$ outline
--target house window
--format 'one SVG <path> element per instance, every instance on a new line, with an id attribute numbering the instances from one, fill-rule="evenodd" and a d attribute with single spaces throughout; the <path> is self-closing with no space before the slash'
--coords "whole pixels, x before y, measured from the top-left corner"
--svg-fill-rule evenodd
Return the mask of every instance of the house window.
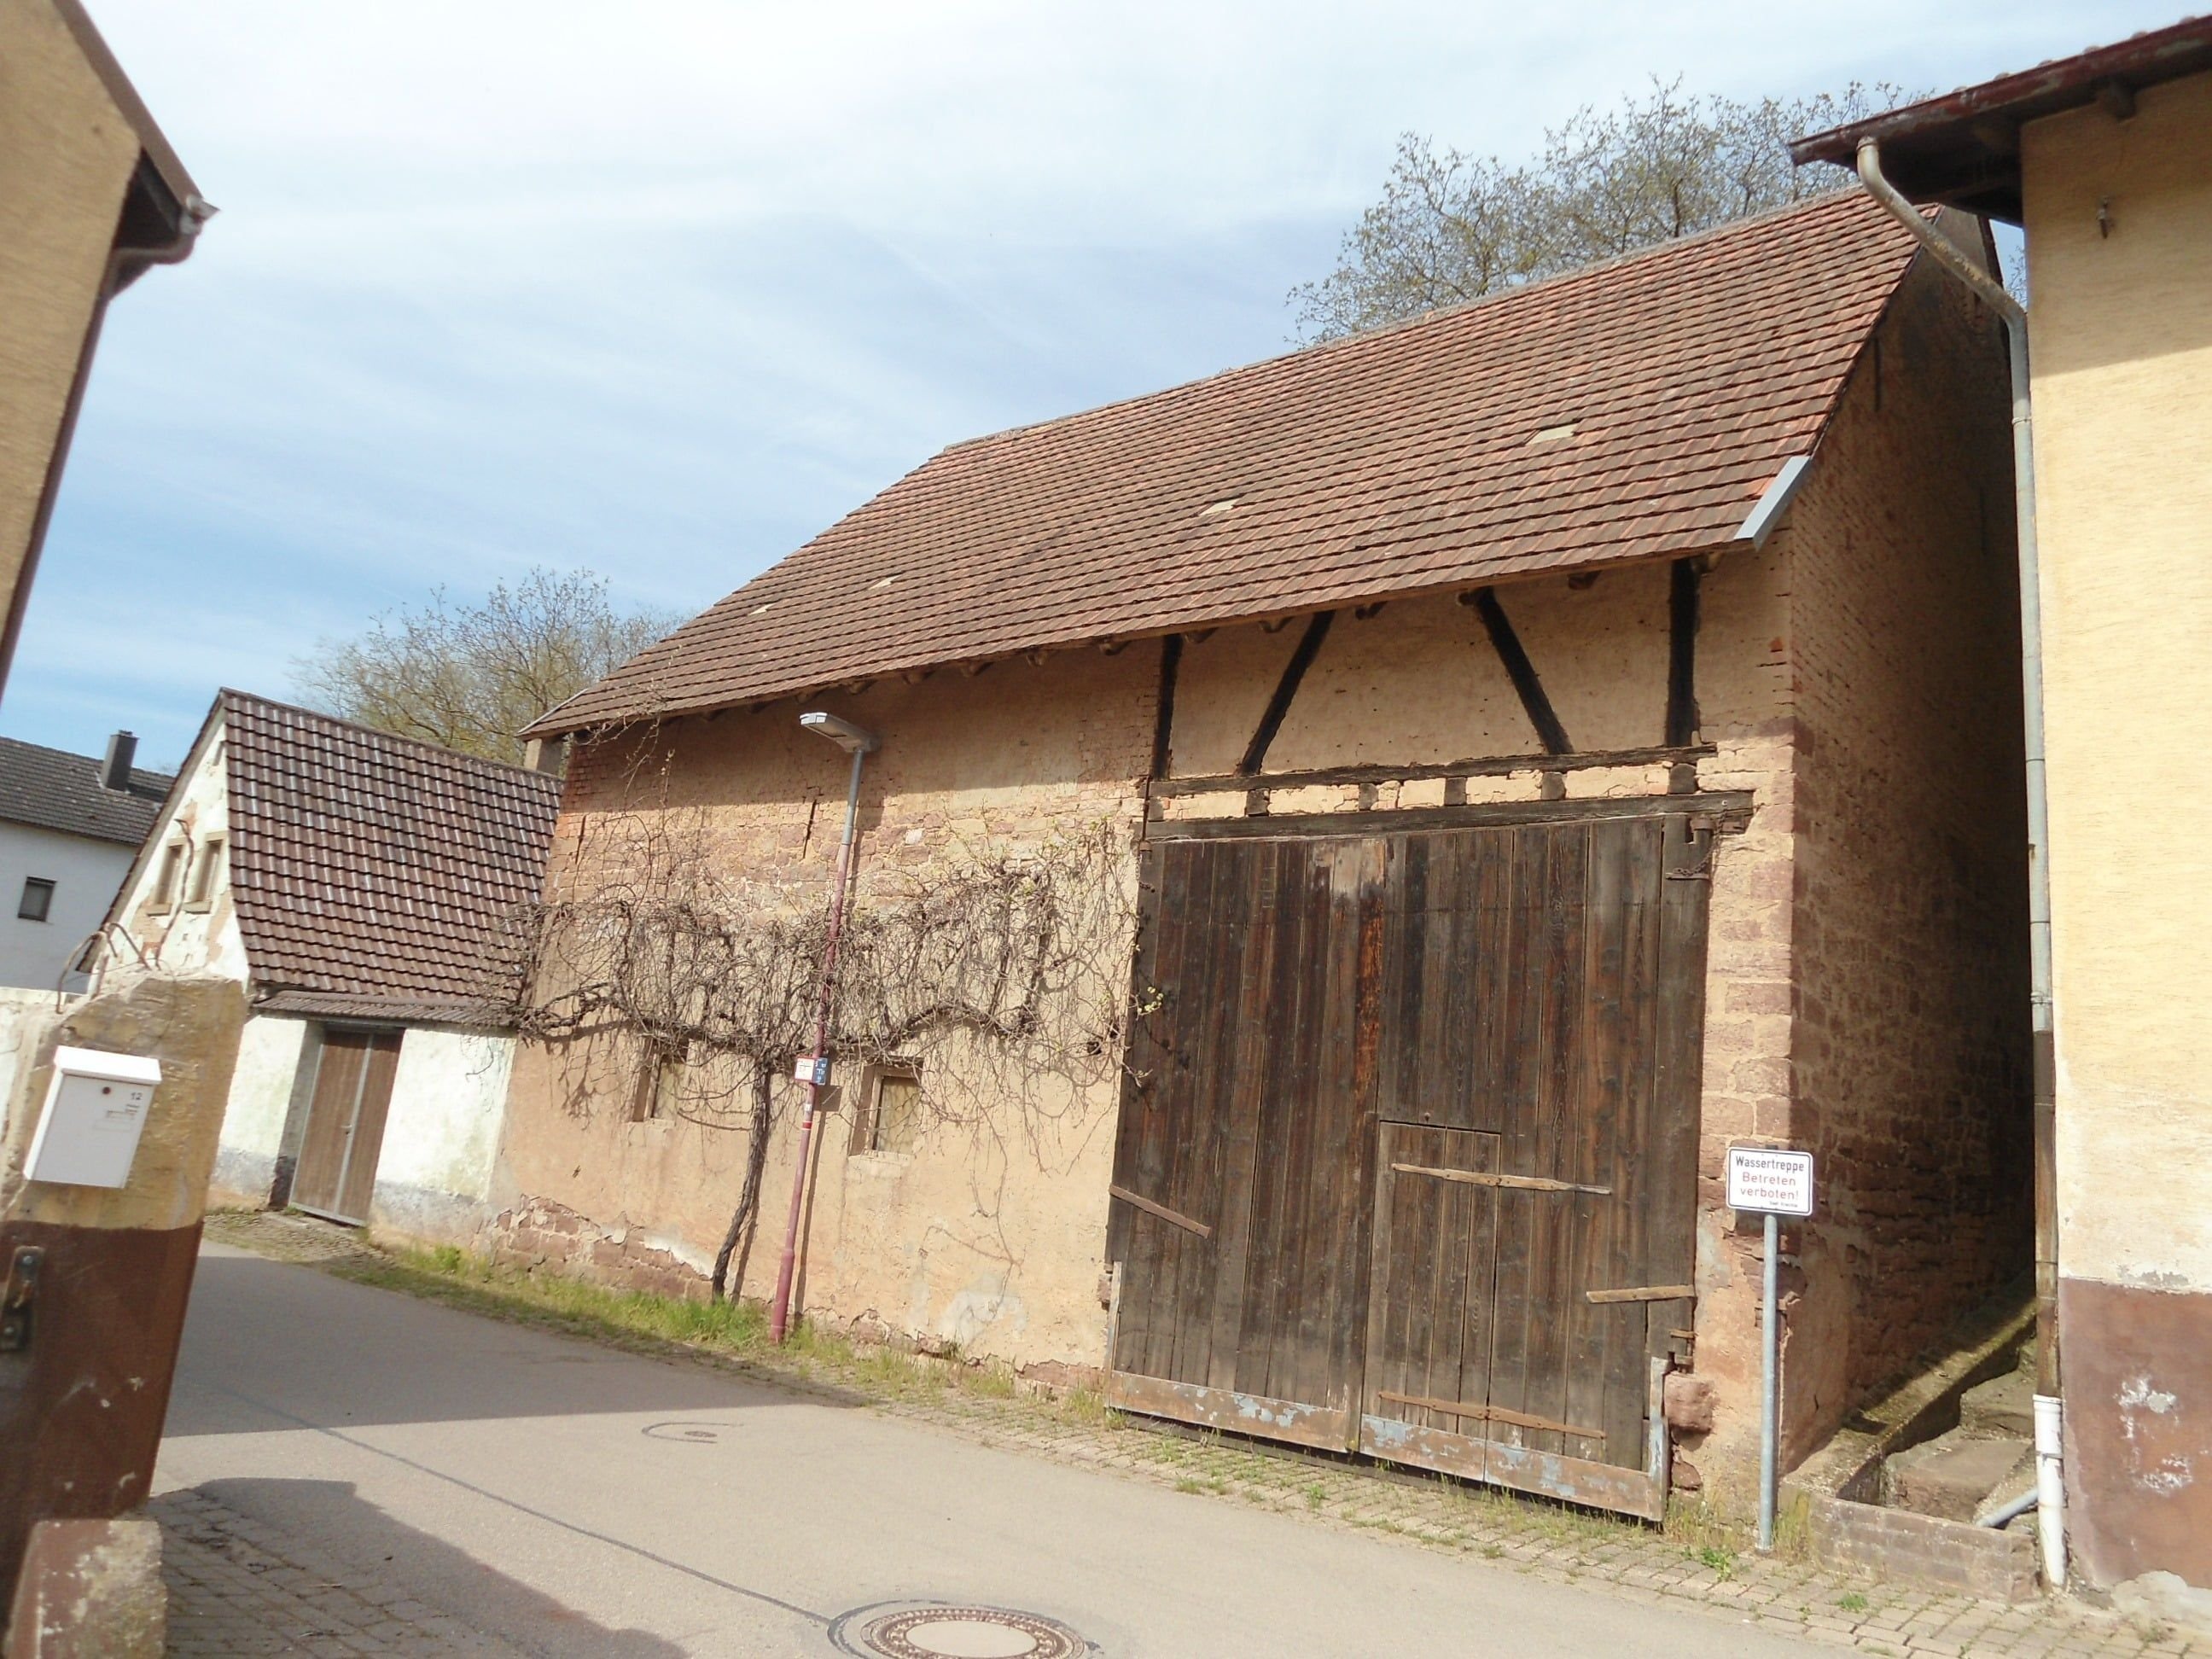
<path id="1" fill-rule="evenodd" d="M 894 1060 L 871 1068 L 866 1111 L 854 1124 L 855 1151 L 911 1153 L 918 1139 L 922 1119 L 922 1100 L 918 1064 L 912 1061 Z"/>
<path id="2" fill-rule="evenodd" d="M 187 908 L 206 909 L 211 902 L 221 870 L 225 848 L 224 839 L 220 836 L 209 836 L 201 842 L 199 854 L 194 863 L 191 874 Z"/>
<path id="3" fill-rule="evenodd" d="M 185 847 L 182 842 L 172 842 L 164 846 L 153 890 L 153 908 L 157 911 L 167 910 L 173 904 L 179 879 L 185 857 Z"/>
<path id="4" fill-rule="evenodd" d="M 42 923 L 49 921 L 52 900 L 57 884 L 52 879 L 31 877 L 26 878 L 19 902 L 18 916 L 21 919 Z"/>
<path id="5" fill-rule="evenodd" d="M 644 1059 L 632 1095 L 629 1115 L 631 1121 L 641 1121 L 674 1115 L 680 1105 L 689 1058 L 690 1044 L 654 1038 L 647 1040 Z"/>

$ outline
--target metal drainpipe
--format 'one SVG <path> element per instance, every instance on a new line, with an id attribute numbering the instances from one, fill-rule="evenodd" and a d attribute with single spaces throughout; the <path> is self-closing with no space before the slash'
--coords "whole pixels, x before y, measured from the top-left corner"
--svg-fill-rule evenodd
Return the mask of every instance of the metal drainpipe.
<path id="1" fill-rule="evenodd" d="M 2037 1370 L 2034 1413 L 2039 1548 L 2046 1587 L 2061 1588 L 2066 1578 L 2062 1457 L 2063 1425 L 2057 1314 L 2057 1259 L 2055 1134 L 2055 1056 L 2038 545 L 2027 311 L 1996 281 L 1941 234 L 1882 174 L 1878 143 L 1862 138 L 1856 151 L 1857 173 L 1869 193 L 1913 234 L 1940 265 L 1997 311 L 2005 325 L 2009 356 L 2021 613 L 2028 830 L 2033 1120 L 2035 1159 Z"/>
<path id="2" fill-rule="evenodd" d="M 868 750 L 856 747 L 852 753 L 848 806 L 836 871 L 816 1009 L 813 1054 L 817 1062 L 827 1048 L 838 946 L 853 858 L 862 765 Z M 791 1203 L 770 1317 L 770 1341 L 780 1346 L 786 1338 L 812 1134 L 823 1085 L 810 1079 L 806 1085 L 807 1101 L 799 1133 Z"/>

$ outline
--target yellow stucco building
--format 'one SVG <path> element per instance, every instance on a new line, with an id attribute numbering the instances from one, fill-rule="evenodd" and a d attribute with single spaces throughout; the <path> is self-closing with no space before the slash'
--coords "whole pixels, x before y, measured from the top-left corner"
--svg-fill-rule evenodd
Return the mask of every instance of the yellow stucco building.
<path id="1" fill-rule="evenodd" d="M 2212 1075 L 2205 1063 L 2212 1016 L 2212 757 L 2203 728 L 2212 703 L 2212 19 L 2198 18 L 1802 142 L 1798 159 L 1849 161 L 1861 140 L 1875 139 L 1887 175 L 1913 200 L 1960 205 L 2024 226 L 2028 256 L 2035 500 L 2040 561 L 2056 1066 L 2049 1224 L 2055 1226 L 2069 1536 L 2076 1572 L 2101 1587 L 2162 1571 L 2212 1588 Z"/>
<path id="2" fill-rule="evenodd" d="M 0 6 L 0 686 L 5 680 L 106 301 L 152 264 L 181 260 L 211 211 L 76 0 L 8 0 Z"/>

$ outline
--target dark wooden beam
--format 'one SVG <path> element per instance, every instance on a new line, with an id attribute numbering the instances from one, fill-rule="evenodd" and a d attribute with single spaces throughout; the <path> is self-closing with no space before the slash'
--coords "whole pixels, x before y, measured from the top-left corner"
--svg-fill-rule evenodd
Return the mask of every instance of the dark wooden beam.
<path id="1" fill-rule="evenodd" d="M 1151 792 L 1155 797 L 1188 796 L 1231 790 L 1249 790 L 1256 784 L 1269 789 L 1337 785 L 1359 785 L 1503 775 L 1522 771 L 1561 771 L 1624 767 L 1690 764 L 1718 752 L 1712 744 L 1575 753 L 1565 756 L 1526 754 L 1434 763 L 1370 763 L 1255 775 L 1227 774 L 1160 779 Z"/>
<path id="2" fill-rule="evenodd" d="M 1172 762 L 1171 744 L 1175 701 L 1183 639 L 1180 634 L 1166 635 L 1162 641 L 1155 727 L 1148 782 L 1156 782 L 1164 777 Z"/>
<path id="3" fill-rule="evenodd" d="M 1460 595 L 1462 603 L 1472 605 L 1481 617 L 1492 644 L 1546 752 L 1553 756 L 1571 752 L 1572 746 L 1510 620 L 1492 588 L 1486 587 Z"/>
<path id="4" fill-rule="evenodd" d="M 1332 610 L 1314 614 L 1285 667 L 1269 702 L 1236 770 L 1239 775 L 1249 777 L 1259 771 L 1298 690 L 1301 683 L 1315 659 L 1335 616 Z"/>
<path id="5" fill-rule="evenodd" d="M 1204 840 L 1253 837 L 1364 836 L 1413 831 L 1530 823 L 1684 816 L 1712 820 L 1722 829 L 1734 829 L 1749 821 L 1753 799 L 1747 790 L 1616 799 L 1590 798 L 1383 811 L 1149 821 L 1143 829 L 1148 844 L 1176 840 Z"/>
<path id="6" fill-rule="evenodd" d="M 1670 572 L 1670 651 L 1664 741 L 1670 747 L 1681 748 L 1692 743 L 1700 722 L 1695 693 L 1696 646 L 1700 618 L 1700 586 L 1702 573 L 1697 560 L 1688 558 L 1674 560 Z"/>

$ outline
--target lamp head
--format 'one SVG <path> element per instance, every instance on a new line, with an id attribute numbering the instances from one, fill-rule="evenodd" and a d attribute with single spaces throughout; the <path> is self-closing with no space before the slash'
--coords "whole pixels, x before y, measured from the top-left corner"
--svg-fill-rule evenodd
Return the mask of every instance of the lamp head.
<path id="1" fill-rule="evenodd" d="M 864 728 L 836 714 L 817 711 L 802 714 L 799 723 L 803 728 L 829 739 L 850 753 L 863 754 L 873 751 L 878 745 L 878 738 Z"/>

